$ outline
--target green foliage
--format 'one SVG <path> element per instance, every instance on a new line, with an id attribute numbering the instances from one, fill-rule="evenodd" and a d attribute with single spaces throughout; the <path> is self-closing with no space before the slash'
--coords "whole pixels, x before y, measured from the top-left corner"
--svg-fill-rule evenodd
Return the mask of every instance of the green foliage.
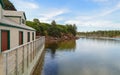
<path id="1" fill-rule="evenodd" d="M 38 24 L 37 26 L 37 23 L 30 21 L 26 21 L 26 24 L 31 27 L 35 29 L 37 30 L 35 31 L 40 31 L 39 26 Z"/>
<path id="2" fill-rule="evenodd" d="M 70 41 L 65 41 L 59 42 L 58 46 L 60 50 L 67 49 L 65 50 L 70 50 L 70 49 L 74 50 L 76 45 L 76 41 L 74 40 L 68 40 Z"/>
<path id="3" fill-rule="evenodd" d="M 58 25 L 56 26 L 61 32 L 62 33 L 67 33 L 68 31 L 67 30 L 67 26 L 62 25 Z"/>
<path id="4" fill-rule="evenodd" d="M 37 18 L 33 19 L 33 22 L 40 24 L 40 23 L 39 19 L 35 19 Z"/>
<path id="5" fill-rule="evenodd" d="M 76 46 L 76 41 L 74 40 L 70 40 L 68 41 L 67 39 L 66 41 L 54 42 L 46 43 L 46 48 L 52 49 L 53 51 L 57 49 L 60 50 L 67 50 L 65 51 L 69 50 L 74 51 L 74 50 Z"/>
<path id="6" fill-rule="evenodd" d="M 74 35 L 75 36 L 76 36 L 77 28 L 75 24 L 73 25 L 67 25 L 67 31 Z"/>
<path id="7" fill-rule="evenodd" d="M 4 5 L 5 5 L 4 9 L 7 10 L 15 10 L 16 12 L 16 9 L 12 3 L 8 0 L 3 0 Z"/>
<path id="8" fill-rule="evenodd" d="M 56 26 L 56 23 L 54 19 L 51 23 L 52 26 Z"/>
<path id="9" fill-rule="evenodd" d="M 49 36 L 57 37 L 61 37 L 61 32 L 59 28 L 57 27 L 53 27 L 53 26 L 49 28 L 48 31 Z"/>
<path id="10" fill-rule="evenodd" d="M 46 23 L 39 23 L 35 21 L 35 22 L 30 21 L 26 21 L 26 25 L 31 27 L 35 29 L 37 33 L 37 35 L 47 35 L 47 32 L 46 32 L 48 29 L 50 25 Z"/>
<path id="11" fill-rule="evenodd" d="M 73 34 L 75 36 L 77 31 L 75 30 L 77 29 L 76 25 L 64 25 L 56 24 L 56 22 L 54 21 L 51 22 L 51 24 L 45 23 L 39 23 L 41 22 L 37 19 L 34 19 L 32 23 L 32 21 L 27 21 L 26 24 L 31 27 L 35 29 L 36 29 L 37 35 L 41 35 L 48 36 L 46 35 L 56 37 L 61 37 L 63 33 L 64 34 Z"/>

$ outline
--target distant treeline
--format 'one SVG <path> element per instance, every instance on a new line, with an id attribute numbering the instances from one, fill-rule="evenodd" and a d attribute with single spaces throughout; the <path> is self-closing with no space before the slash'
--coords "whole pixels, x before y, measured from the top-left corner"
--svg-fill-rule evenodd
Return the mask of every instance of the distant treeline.
<path id="1" fill-rule="evenodd" d="M 51 23 L 51 24 L 46 23 L 42 23 L 37 19 L 32 20 L 34 21 L 27 21 L 26 24 L 27 25 L 35 29 L 36 29 L 37 36 L 38 35 L 50 36 L 55 37 L 60 37 L 67 34 L 71 34 L 75 36 L 77 31 L 76 30 L 77 28 L 75 24 L 73 25 L 70 24 L 66 25 L 61 25 L 56 23 L 54 19 Z"/>
<path id="2" fill-rule="evenodd" d="M 87 32 L 78 32 L 78 35 L 82 36 L 91 37 L 120 37 L 120 30 L 112 30 L 110 31 L 99 31 Z"/>

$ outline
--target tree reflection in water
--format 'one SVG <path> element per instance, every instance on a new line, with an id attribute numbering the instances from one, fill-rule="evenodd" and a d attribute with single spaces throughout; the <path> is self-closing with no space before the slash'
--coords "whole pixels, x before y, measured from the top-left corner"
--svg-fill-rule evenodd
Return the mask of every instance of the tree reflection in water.
<path id="1" fill-rule="evenodd" d="M 58 47 L 58 43 L 54 42 L 55 43 L 51 43 L 46 46 L 46 50 L 50 52 L 52 58 L 54 59 L 56 51 L 56 50 Z"/>
<path id="2" fill-rule="evenodd" d="M 56 52 L 59 51 L 75 51 L 76 45 L 76 41 L 74 40 L 70 40 L 68 41 L 54 42 L 50 43 L 50 42 L 46 44 L 46 49 L 45 47 L 46 53 L 46 57 L 45 55 L 46 59 L 45 57 L 44 67 L 43 70 L 42 75 L 58 75 L 58 73 L 59 67 L 58 62 L 56 58 L 57 58 L 56 55 L 57 55 Z"/>
<path id="3" fill-rule="evenodd" d="M 49 53 L 50 52 L 52 58 L 54 59 L 56 53 L 56 49 L 58 51 L 70 51 L 68 52 L 73 51 L 75 51 L 76 45 L 76 40 L 68 40 L 64 41 L 56 42 L 46 43 L 46 49 Z"/>

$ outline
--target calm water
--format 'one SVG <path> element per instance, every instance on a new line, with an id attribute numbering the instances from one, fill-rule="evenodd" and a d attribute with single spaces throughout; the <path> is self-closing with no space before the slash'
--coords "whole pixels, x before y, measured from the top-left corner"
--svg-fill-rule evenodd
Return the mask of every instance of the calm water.
<path id="1" fill-rule="evenodd" d="M 46 50 L 45 58 L 44 60 L 44 64 L 43 68 L 42 75 L 120 75 L 120 41 L 110 40 L 96 39 L 92 39 L 80 38 L 79 40 L 73 41 L 75 40 L 61 42 L 59 43 L 54 43 L 47 45 Z"/>

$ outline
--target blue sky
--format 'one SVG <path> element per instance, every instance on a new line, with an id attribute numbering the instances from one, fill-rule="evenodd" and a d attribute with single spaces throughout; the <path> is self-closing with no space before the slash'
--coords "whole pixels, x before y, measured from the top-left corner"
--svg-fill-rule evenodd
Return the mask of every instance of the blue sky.
<path id="1" fill-rule="evenodd" d="M 25 11 L 26 15 L 28 20 L 34 20 L 32 19 L 37 18 L 42 22 L 52 23 L 51 22 L 52 20 L 56 20 L 57 23 L 62 24 L 76 24 L 78 28 L 78 31 L 86 31 L 103 30 L 120 30 L 120 0 L 10 0 L 15 6 L 16 7 L 18 11 Z"/>

